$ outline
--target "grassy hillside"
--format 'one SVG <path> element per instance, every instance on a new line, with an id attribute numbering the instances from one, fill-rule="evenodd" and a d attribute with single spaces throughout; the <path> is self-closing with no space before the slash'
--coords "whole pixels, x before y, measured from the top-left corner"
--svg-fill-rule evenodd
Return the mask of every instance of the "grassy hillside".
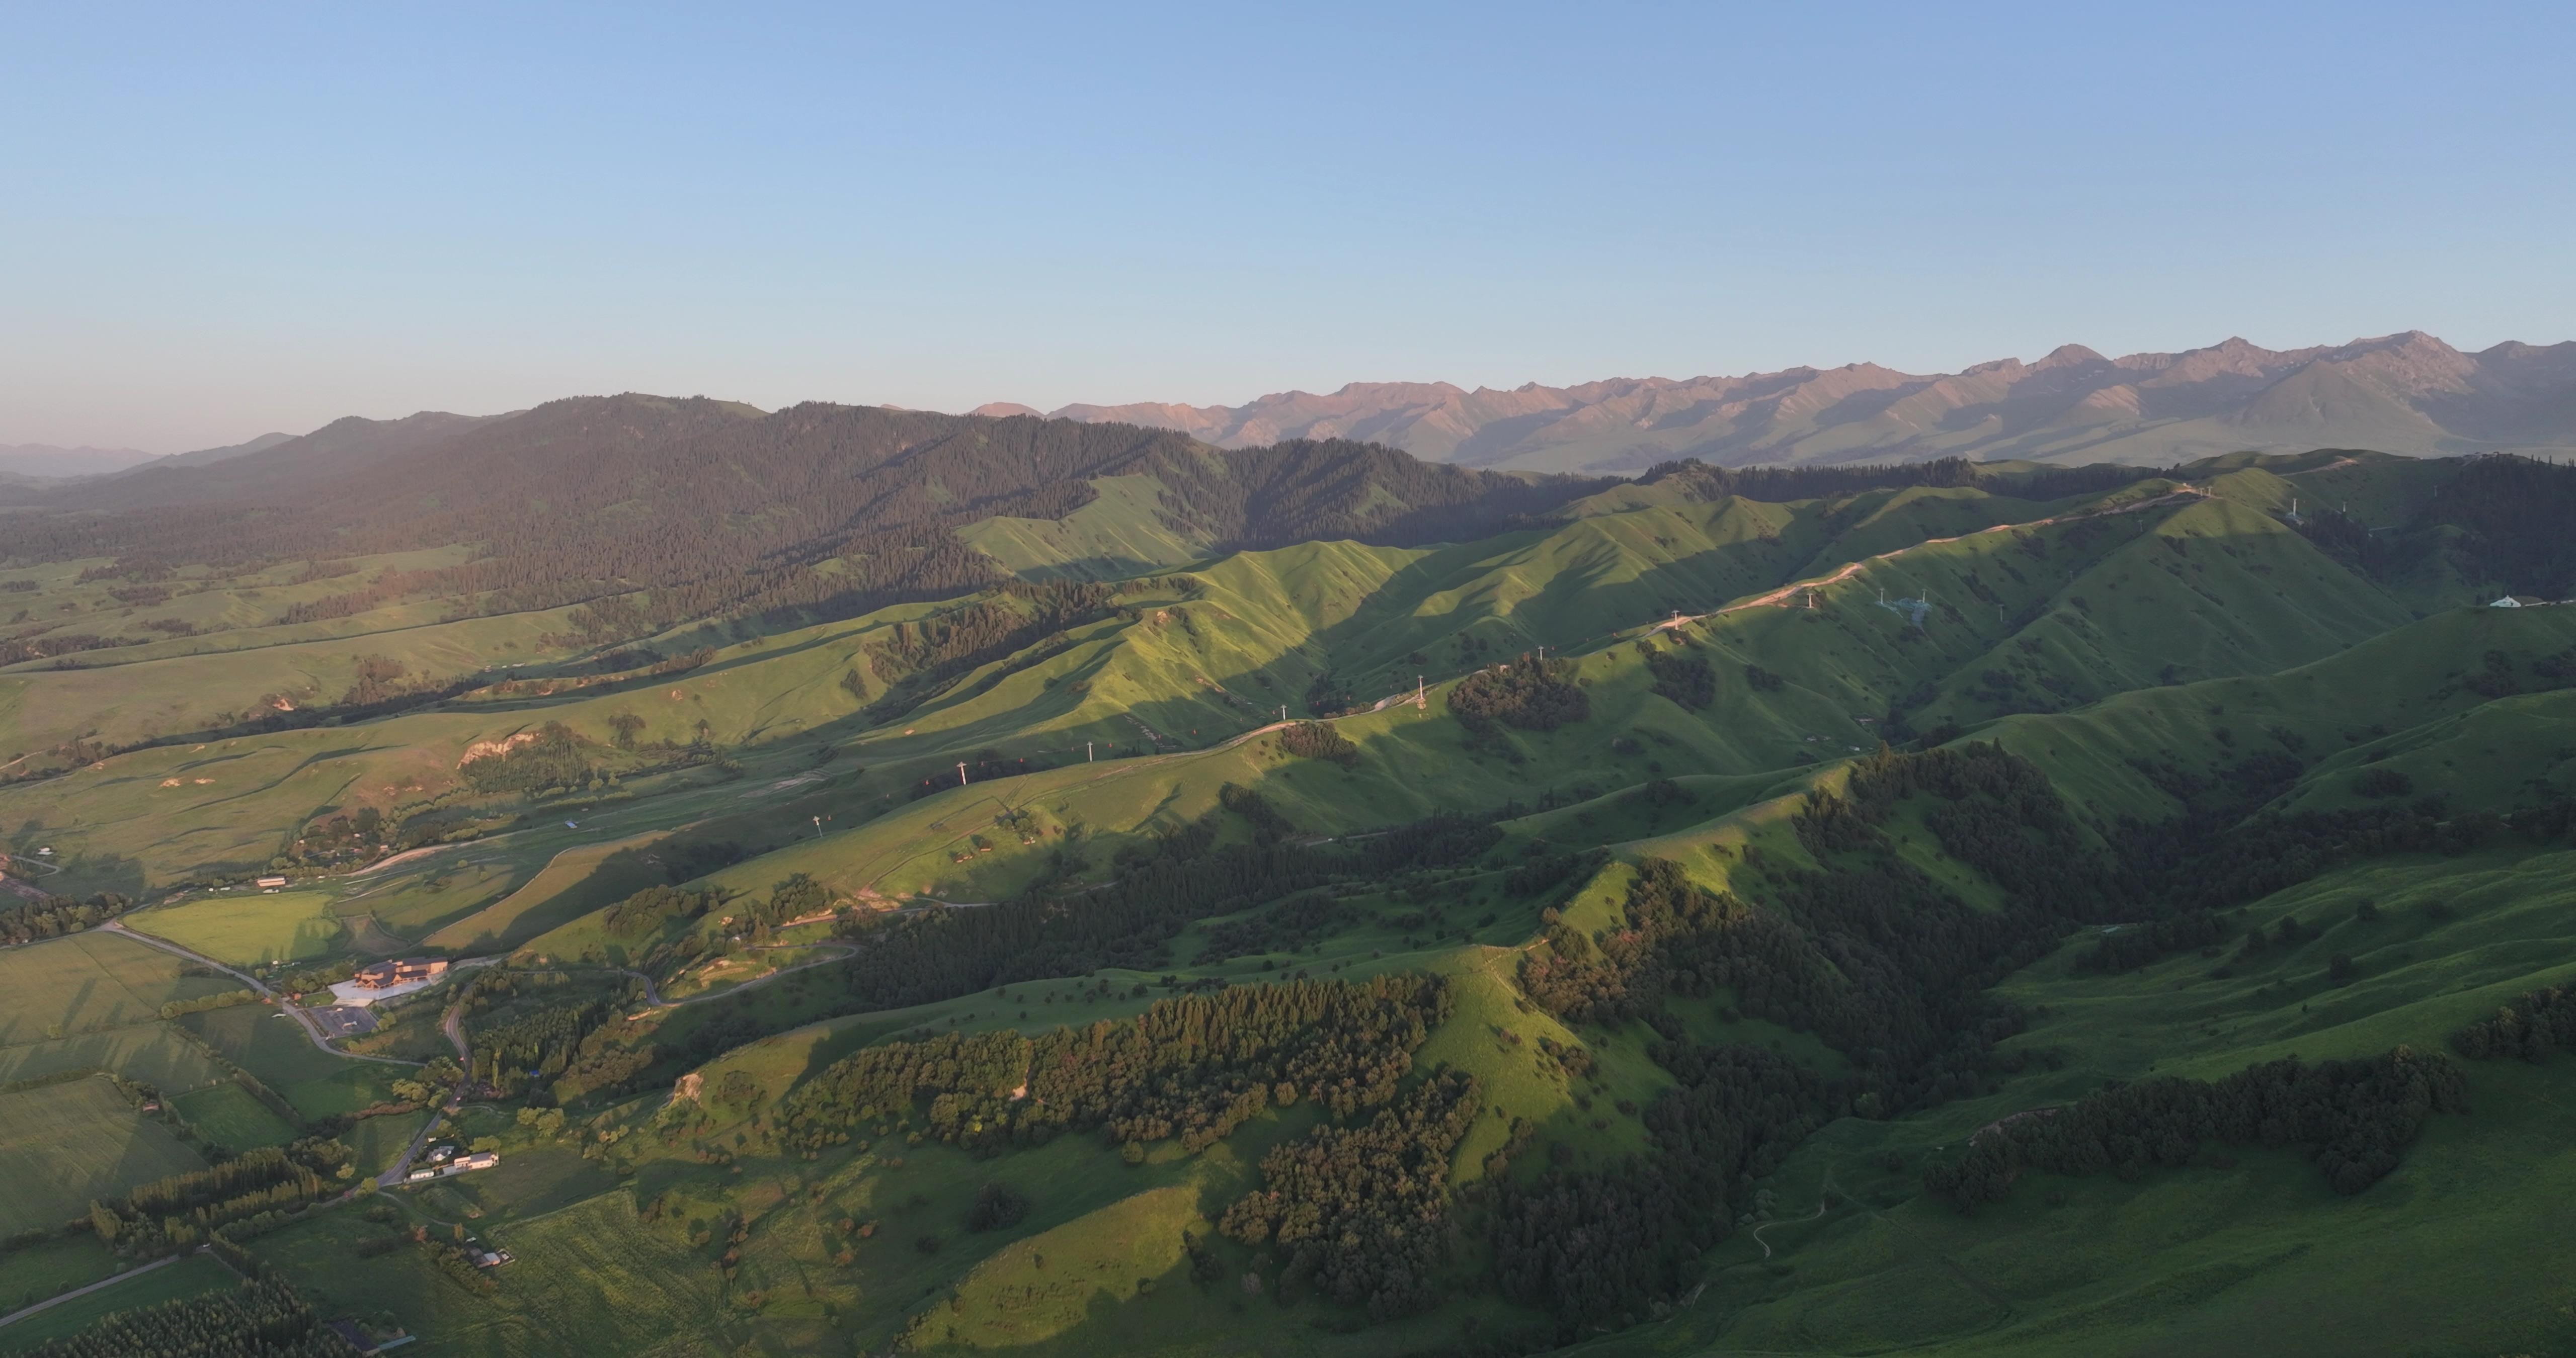
<path id="1" fill-rule="evenodd" d="M 19 881 L 145 897 L 128 926 L 270 974 L 402 953 L 486 959 L 362 1046 L 415 1061 L 468 1048 L 457 1072 L 347 1061 L 258 1004 L 159 1017 L 233 983 L 96 931 L 0 953 L 19 999 L 0 1080 L 95 1066 L 158 1084 L 196 1135 L 238 1150 L 318 1128 L 381 1170 L 425 1118 L 502 1166 L 316 1208 L 247 1243 L 329 1307 L 399 1321 L 431 1352 L 1265 1354 L 2286 1352 L 2550 1352 L 2567 1341 L 2548 1211 L 2564 1063 L 2450 1056 L 2452 1035 L 2574 971 L 2576 611 L 2444 603 L 2504 548 L 2384 553 L 2314 522 L 2312 497 L 2402 519 L 2456 487 L 2414 464 L 2322 453 L 2077 481 L 2025 469 L 1963 483 L 1856 484 L 1778 500 L 1699 474 L 1606 488 L 1557 517 L 1456 543 L 1319 540 L 1239 553 L 1162 498 L 1180 472 L 1103 474 L 1060 516 L 989 516 L 941 530 L 1020 580 L 836 618 L 737 615 L 553 651 L 515 673 L 318 724 L 96 753 L 65 772 L 0 787 L 0 825 Z M 2270 1078 L 2278 1132 L 2202 1132 L 2083 1159 L 2047 1139 Z M 341 640 L 108 664 L 136 692 L 251 680 L 155 678 Z M 508 1249 L 487 1287 L 408 1235 Z M 423 1090 L 461 1080 L 454 1111 L 331 1122 Z M 2330 1080 L 2370 1154 L 2312 1114 Z M 2527 1243 L 2507 1266 L 2459 1263 L 2496 1238 Z M 2365 1080 L 2383 1067 L 2423 1081 L 2410 1101 Z M 498 627 L 530 610 L 417 629 Z"/>

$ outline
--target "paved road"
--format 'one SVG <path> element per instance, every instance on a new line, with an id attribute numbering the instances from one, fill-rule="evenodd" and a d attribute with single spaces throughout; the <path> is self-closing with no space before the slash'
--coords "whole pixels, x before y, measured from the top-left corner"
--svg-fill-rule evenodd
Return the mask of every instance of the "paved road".
<path id="1" fill-rule="evenodd" d="M 6 1326 L 60 1304 L 177 1262 L 184 1255 L 172 1255 L 111 1276 L 94 1283 L 57 1295 L 51 1298 L 0 1316 L 0 1326 Z"/>
<path id="2" fill-rule="evenodd" d="M 164 939 L 130 928 L 121 920 L 110 920 L 99 927 L 234 977 L 276 1005 L 277 1009 L 291 1017 L 318 1049 L 342 1058 L 413 1067 L 421 1063 L 394 1058 L 344 1052 L 330 1046 L 315 1020 L 300 1007 L 285 999 L 256 977 Z"/>

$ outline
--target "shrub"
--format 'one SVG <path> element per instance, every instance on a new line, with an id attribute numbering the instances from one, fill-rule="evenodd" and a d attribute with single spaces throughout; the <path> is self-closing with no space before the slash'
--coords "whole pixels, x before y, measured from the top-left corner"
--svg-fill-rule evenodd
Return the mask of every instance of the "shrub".
<path id="1" fill-rule="evenodd" d="M 979 1189 L 968 1214 L 966 1225 L 970 1231 L 980 1232 L 1009 1227 L 1024 1219 L 1029 1209 L 1027 1198 L 1008 1185 L 989 1181 Z"/>

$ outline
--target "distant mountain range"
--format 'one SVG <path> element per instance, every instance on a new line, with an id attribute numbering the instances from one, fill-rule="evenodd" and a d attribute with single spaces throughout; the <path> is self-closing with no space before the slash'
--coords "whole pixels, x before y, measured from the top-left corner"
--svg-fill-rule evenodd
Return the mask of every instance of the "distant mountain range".
<path id="1" fill-rule="evenodd" d="M 271 432 L 240 444 L 164 456 L 126 448 L 66 447 L 43 444 L 0 445 L 0 481 L 53 481 L 110 475 L 156 466 L 197 466 L 263 450 L 290 441 L 293 436 Z"/>
<path id="2" fill-rule="evenodd" d="M 129 448 L 67 447 L 45 444 L 0 444 L 0 475 L 47 479 L 104 474 L 154 460 L 154 455 Z"/>
<path id="3" fill-rule="evenodd" d="M 1914 375 L 1868 363 L 1727 377 L 1610 379 L 1573 386 L 1467 390 L 1447 383 L 1353 383 L 1327 395 L 1288 391 L 1231 407 L 1149 403 L 1064 406 L 1053 417 L 1173 429 L 1223 447 L 1259 446 L 1293 438 L 1344 438 L 1388 444 L 1425 458 L 1503 470 L 1631 472 L 1683 456 L 1723 465 L 1919 460 L 1958 454 L 1979 459 L 2162 464 L 2229 452 L 2349 447 L 2422 455 L 2505 449 L 2534 453 L 2576 452 L 2576 341 L 2543 347 L 2514 342 L 2467 354 L 2430 335 L 2414 331 L 2341 345 L 2273 352 L 2238 338 L 2191 351 L 2107 357 L 2079 345 L 2062 346 L 2033 364 L 2005 358 L 1950 374 Z M 997 402 L 975 414 L 1039 414 L 1028 407 Z"/>

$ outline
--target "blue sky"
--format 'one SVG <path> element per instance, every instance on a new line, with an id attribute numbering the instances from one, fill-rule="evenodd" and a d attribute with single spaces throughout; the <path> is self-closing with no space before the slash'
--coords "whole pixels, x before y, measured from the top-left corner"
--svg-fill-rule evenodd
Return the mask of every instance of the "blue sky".
<path id="1" fill-rule="evenodd" d="M 2108 352 L 2186 347 L 2238 334 L 2280 348 L 2420 327 L 2463 346 L 2576 339 L 2576 106 L 2565 95 L 2576 10 L 2564 5 L 1521 6 L 1444 6 L 9 6 L 0 58 L 0 439 L 183 450 L 357 414 L 501 410 L 563 395 L 624 390 L 962 409 L 987 400 L 1236 402 L 1269 391 L 1395 378 L 1509 385 L 1875 361 L 1925 371 L 2080 342 Z"/>

